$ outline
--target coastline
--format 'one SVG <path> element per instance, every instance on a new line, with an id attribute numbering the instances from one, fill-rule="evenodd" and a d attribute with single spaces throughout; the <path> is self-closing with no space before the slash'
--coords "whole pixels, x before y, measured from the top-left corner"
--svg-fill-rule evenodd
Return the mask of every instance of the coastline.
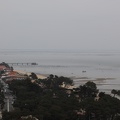
<path id="1" fill-rule="evenodd" d="M 82 77 L 78 77 L 78 78 L 74 76 L 75 77 L 70 77 L 72 80 L 73 78 L 74 84 L 73 86 L 69 86 L 69 89 L 72 89 L 78 87 L 80 85 L 82 85 L 89 81 L 90 81 L 94 82 L 97 86 L 97 88 L 101 91 L 103 91 L 110 94 L 112 89 L 115 89 L 118 84 L 115 84 L 111 83 L 111 84 L 107 81 L 113 81 L 117 78 L 102 78 L 104 77 L 100 78 L 99 77 L 97 78 Z M 44 75 L 39 73 L 34 73 L 37 75 L 38 79 L 43 79 L 47 78 L 48 75 Z M 30 75 L 31 73 L 32 72 L 28 72 L 20 70 L 14 70 L 20 74 L 25 74 Z M 111 88 L 112 85 L 113 88 Z"/>
<path id="2" fill-rule="evenodd" d="M 25 74 L 30 75 L 32 73 L 30 72 L 26 72 L 18 70 L 14 70 L 20 74 Z M 47 78 L 47 76 L 40 74 L 36 74 L 38 78 L 39 79 L 43 79 Z"/>

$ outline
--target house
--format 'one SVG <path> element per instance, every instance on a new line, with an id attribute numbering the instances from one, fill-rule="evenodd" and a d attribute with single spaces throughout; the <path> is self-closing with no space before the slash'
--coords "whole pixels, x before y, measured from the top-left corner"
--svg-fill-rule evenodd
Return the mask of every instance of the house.
<path id="1" fill-rule="evenodd" d="M 5 72 L 4 75 L 3 73 L 1 78 L 7 83 L 13 80 L 24 80 L 28 77 L 23 75 L 22 75 L 15 71 L 8 71 L 10 72 Z"/>
<path id="2" fill-rule="evenodd" d="M 13 68 L 9 66 L 9 65 L 4 62 L 3 62 L 1 63 L 0 64 L 0 73 L 2 74 L 8 71 L 12 71 L 13 69 Z"/>

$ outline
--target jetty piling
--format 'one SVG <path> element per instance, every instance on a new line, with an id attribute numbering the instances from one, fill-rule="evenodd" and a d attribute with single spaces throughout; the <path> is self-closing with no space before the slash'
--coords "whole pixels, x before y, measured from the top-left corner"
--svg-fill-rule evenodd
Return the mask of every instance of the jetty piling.
<path id="1" fill-rule="evenodd" d="M 39 65 L 35 62 L 31 62 L 33 63 L 6 63 L 9 65 L 13 65 L 11 66 L 16 65 L 18 65 L 16 66 L 21 65 Z"/>

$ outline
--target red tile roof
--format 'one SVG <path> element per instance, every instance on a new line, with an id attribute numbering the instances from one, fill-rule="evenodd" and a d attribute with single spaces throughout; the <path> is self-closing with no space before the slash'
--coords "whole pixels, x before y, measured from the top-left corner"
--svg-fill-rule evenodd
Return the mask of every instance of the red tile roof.
<path id="1" fill-rule="evenodd" d="M 14 76 L 19 75 L 19 73 L 15 71 L 10 71 L 8 74 L 8 76 L 13 76 L 16 75 Z"/>
<path id="2" fill-rule="evenodd" d="M 0 70 L 6 69 L 6 66 L 2 65 L 0 65 Z"/>

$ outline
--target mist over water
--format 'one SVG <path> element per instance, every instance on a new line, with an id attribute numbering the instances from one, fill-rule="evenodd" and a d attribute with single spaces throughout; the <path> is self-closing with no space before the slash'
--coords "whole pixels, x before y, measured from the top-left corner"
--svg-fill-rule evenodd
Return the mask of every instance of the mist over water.
<path id="1" fill-rule="evenodd" d="M 28 65 L 30 66 L 24 65 L 18 65 L 20 66 L 15 65 L 13 66 L 15 70 L 21 70 L 25 72 L 32 72 L 49 75 L 50 74 L 54 74 L 60 76 L 64 76 L 73 78 L 76 86 L 80 86 L 79 85 L 84 83 L 89 80 L 93 80 L 97 84 L 99 89 L 103 89 L 107 90 L 112 89 L 120 89 L 120 52 L 118 51 L 97 52 L 91 51 L 70 51 L 72 52 L 66 51 L 57 51 L 51 50 L 53 51 L 31 50 L 1 50 L 0 53 L 1 59 L 0 57 L 0 62 L 13 63 L 28 63 L 35 62 L 39 64 L 34 66 Z"/>

